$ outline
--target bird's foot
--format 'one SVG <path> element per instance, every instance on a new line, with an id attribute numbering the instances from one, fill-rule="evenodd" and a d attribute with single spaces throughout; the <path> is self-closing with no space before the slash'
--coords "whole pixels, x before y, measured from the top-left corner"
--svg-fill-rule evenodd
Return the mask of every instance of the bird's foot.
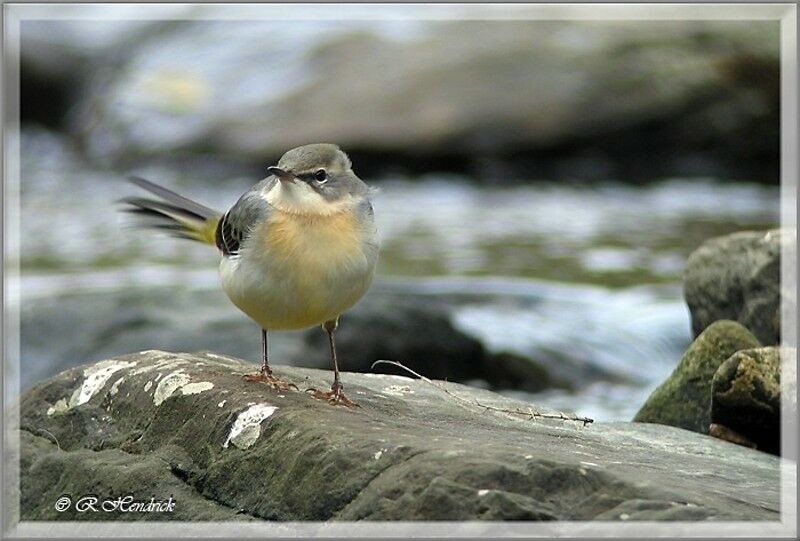
<path id="1" fill-rule="evenodd" d="M 347 397 L 342 391 L 342 386 L 334 384 L 330 391 L 325 392 L 312 388 L 308 389 L 307 392 L 311 392 L 313 397 L 318 399 L 322 399 L 333 405 L 341 405 L 352 408 L 360 408 L 359 404 L 358 404 Z"/>
<path id="2" fill-rule="evenodd" d="M 299 390 L 297 386 L 293 383 L 285 381 L 273 375 L 271 371 L 265 371 L 263 370 L 255 374 L 250 374 L 243 376 L 243 379 L 250 382 L 261 382 L 269 384 L 272 387 L 277 390 L 282 391 L 293 389 L 294 390 Z"/>

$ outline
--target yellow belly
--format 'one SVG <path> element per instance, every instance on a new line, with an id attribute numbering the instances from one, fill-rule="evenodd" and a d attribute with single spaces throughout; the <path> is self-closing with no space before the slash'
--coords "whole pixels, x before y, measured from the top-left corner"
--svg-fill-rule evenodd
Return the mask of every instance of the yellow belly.
<path id="1" fill-rule="evenodd" d="M 259 230 L 254 232 L 235 269 L 222 269 L 223 286 L 234 304 L 266 329 L 298 329 L 320 324 L 336 317 L 357 302 L 369 287 L 374 270 L 374 263 L 364 252 L 364 240 L 360 226 L 350 213 L 311 217 L 275 212 Z"/>

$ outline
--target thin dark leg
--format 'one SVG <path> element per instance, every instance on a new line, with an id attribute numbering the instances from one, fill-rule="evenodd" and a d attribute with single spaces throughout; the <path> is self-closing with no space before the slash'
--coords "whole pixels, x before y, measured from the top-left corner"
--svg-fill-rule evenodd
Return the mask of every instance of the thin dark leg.
<path id="1" fill-rule="evenodd" d="M 268 358 L 268 335 L 267 330 L 262 329 L 261 333 L 262 341 L 262 364 L 261 373 L 265 375 L 271 375 L 272 371 L 269 365 Z"/>
<path id="2" fill-rule="evenodd" d="M 336 325 L 334 324 L 332 328 L 326 325 L 325 328 L 329 338 L 330 351 L 332 368 L 334 372 L 334 379 L 331 389 L 336 394 L 340 394 L 342 387 L 340 381 L 340 377 L 339 373 L 335 343 L 335 335 Z"/>
<path id="3" fill-rule="evenodd" d="M 323 392 L 312 388 L 313 393 L 316 398 L 325 399 L 332 403 L 352 407 L 360 407 L 354 402 L 344 395 L 339 373 L 335 343 L 335 332 L 338 325 L 338 319 L 328 321 L 323 324 L 323 329 L 327 332 L 329 340 L 331 359 L 331 363 L 334 374 L 334 380 L 331 386 L 331 391 L 327 392 Z"/>
<path id="4" fill-rule="evenodd" d="M 244 380 L 252 382 L 263 382 L 267 383 L 274 388 L 280 390 L 286 390 L 291 389 L 298 390 L 295 384 L 282 380 L 274 375 L 268 361 L 268 335 L 267 330 L 262 329 L 262 365 L 259 373 L 245 375 Z"/>

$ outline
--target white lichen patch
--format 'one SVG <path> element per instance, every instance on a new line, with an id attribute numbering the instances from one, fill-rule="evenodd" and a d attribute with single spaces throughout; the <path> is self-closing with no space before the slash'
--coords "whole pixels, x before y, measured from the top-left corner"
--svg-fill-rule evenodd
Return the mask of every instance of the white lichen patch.
<path id="1" fill-rule="evenodd" d="M 69 401 L 68 407 L 72 408 L 86 403 L 103 388 L 110 378 L 117 372 L 135 365 L 135 363 L 126 361 L 114 360 L 105 360 L 97 363 L 85 369 L 84 374 L 85 378 L 82 384 L 73 393 Z"/>
<path id="2" fill-rule="evenodd" d="M 153 399 L 156 406 L 161 404 L 177 390 L 190 382 L 190 376 L 182 371 L 184 369 L 180 369 L 165 376 L 158 384 L 154 393 Z"/>
<path id="3" fill-rule="evenodd" d="M 147 392 L 152 388 L 153 383 L 152 381 L 148 381 L 145 385 L 144 387 L 144 391 Z"/>
<path id="4" fill-rule="evenodd" d="M 181 394 L 186 395 L 198 394 L 204 391 L 212 389 L 214 386 L 214 384 L 210 382 L 205 381 L 203 382 L 190 383 L 181 387 Z"/>
<path id="5" fill-rule="evenodd" d="M 123 382 L 125 378 L 123 376 L 114 381 L 109 391 L 109 394 L 113 396 L 117 394 L 119 390 L 119 387 Z"/>
<path id="6" fill-rule="evenodd" d="M 128 375 L 134 376 L 167 368 L 172 368 L 186 364 L 188 361 L 173 355 L 165 354 L 166 356 L 160 358 L 151 364 L 131 370 Z"/>
<path id="7" fill-rule="evenodd" d="M 233 358 L 227 357 L 212 353 L 206 352 L 204 356 L 219 361 L 223 364 L 227 366 L 237 367 L 237 368 L 241 366 L 241 362 Z"/>
<path id="8" fill-rule="evenodd" d="M 250 371 L 242 361 L 233 357 L 228 357 L 206 352 L 201 362 L 207 366 L 216 367 L 222 367 L 235 370 L 233 373 L 238 374 L 249 373 Z"/>
<path id="9" fill-rule="evenodd" d="M 392 385 L 382 389 L 382 392 L 392 396 L 402 396 L 415 393 L 414 392 L 409 385 Z"/>
<path id="10" fill-rule="evenodd" d="M 57 401 L 53 406 L 49 407 L 46 413 L 50 416 L 57 413 L 63 413 L 69 409 L 66 398 L 62 398 Z"/>
<path id="11" fill-rule="evenodd" d="M 239 413 L 231 428 L 230 432 L 222 447 L 227 449 L 231 442 L 240 449 L 246 449 L 253 445 L 259 437 L 261 432 L 261 422 L 271 416 L 278 408 L 265 403 L 251 405 L 246 409 Z"/>
<path id="12" fill-rule="evenodd" d="M 218 403 L 218 407 L 220 408 L 224 407 L 224 406 L 226 402 L 226 400 L 222 400 L 222 401 Z"/>

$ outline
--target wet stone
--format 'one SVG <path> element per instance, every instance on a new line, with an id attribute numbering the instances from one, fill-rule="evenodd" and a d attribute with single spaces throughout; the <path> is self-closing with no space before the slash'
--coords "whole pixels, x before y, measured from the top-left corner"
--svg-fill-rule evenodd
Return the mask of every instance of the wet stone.
<path id="1" fill-rule="evenodd" d="M 102 366 L 124 366 L 80 403 L 68 401 L 96 373 L 99 363 L 72 368 L 32 387 L 22 398 L 20 422 L 21 452 L 21 513 L 24 520 L 97 520 L 92 515 L 54 510 L 54 502 L 63 494 L 133 495 L 137 499 L 174 497 L 175 513 L 106 513 L 103 520 L 541 520 L 777 520 L 779 516 L 779 461 L 776 457 L 674 427 L 637 423 L 596 423 L 588 425 L 543 418 L 532 420 L 469 405 L 472 400 L 503 409 L 538 408 L 487 391 L 447 382 L 447 388 L 467 402 L 457 401 L 426 382 L 395 375 L 342 373 L 346 392 L 362 406 L 355 409 L 331 405 L 302 391 L 330 385 L 329 371 L 277 365 L 275 375 L 299 385 L 300 391 L 277 391 L 264 384 L 243 380 L 253 364 L 215 353 L 188 354 L 148 351 L 106 360 Z M 162 381 L 179 372 L 182 385 L 157 401 L 147 382 Z"/>

